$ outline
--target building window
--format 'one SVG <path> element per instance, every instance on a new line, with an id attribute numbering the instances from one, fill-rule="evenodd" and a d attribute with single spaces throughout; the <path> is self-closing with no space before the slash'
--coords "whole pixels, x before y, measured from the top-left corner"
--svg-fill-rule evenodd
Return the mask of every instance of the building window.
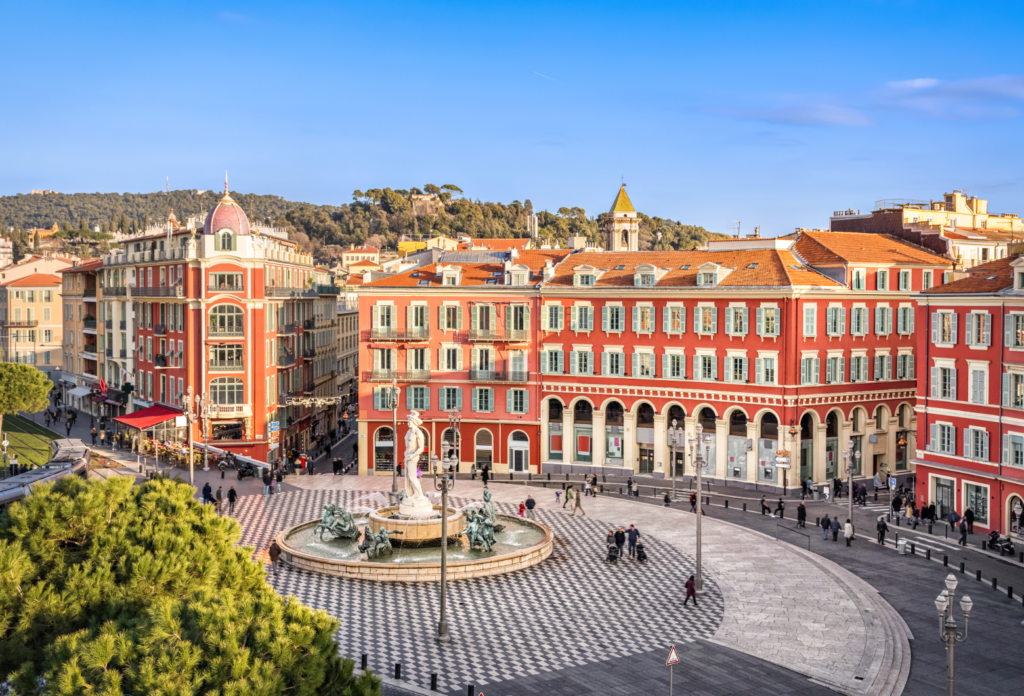
<path id="1" fill-rule="evenodd" d="M 830 336 L 841 336 L 845 334 L 846 312 L 844 307 L 829 307 L 827 310 L 826 334 Z"/>
<path id="2" fill-rule="evenodd" d="M 1008 373 L 1003 375 L 1003 402 L 1006 407 L 1015 408 L 1019 409 L 1024 408 L 1024 374 L 1020 373 Z"/>
<path id="3" fill-rule="evenodd" d="M 240 378 L 220 377 L 211 381 L 210 386 L 210 391 L 212 404 L 223 405 L 245 404 L 243 382 Z"/>
<path id="4" fill-rule="evenodd" d="M 673 379 L 681 379 L 685 378 L 685 360 L 683 355 L 679 354 L 669 354 L 665 356 L 667 363 L 666 377 Z"/>
<path id="5" fill-rule="evenodd" d="M 415 387 L 411 386 L 407 388 L 408 394 L 407 399 L 409 408 L 419 411 L 424 411 L 430 409 L 429 400 L 430 391 L 428 387 Z"/>
<path id="6" fill-rule="evenodd" d="M 727 307 L 725 313 L 726 324 L 725 329 L 726 334 L 731 336 L 734 335 L 741 336 L 747 334 L 748 316 L 748 309 L 744 307 Z M 761 310 L 758 310 L 759 316 Z"/>
<path id="7" fill-rule="evenodd" d="M 508 405 L 508 412 L 516 414 L 524 414 L 528 413 L 528 399 L 529 391 L 522 389 L 511 389 L 507 392 Z"/>
<path id="8" fill-rule="evenodd" d="M 769 384 L 776 384 L 776 358 L 759 358 L 756 362 L 760 364 L 757 369 L 758 374 L 757 379 L 758 383 Z"/>
<path id="9" fill-rule="evenodd" d="M 914 311 L 913 307 L 900 307 L 898 310 L 897 329 L 898 333 L 902 335 L 914 334 Z"/>
<path id="10" fill-rule="evenodd" d="M 476 412 L 493 412 L 494 408 L 493 388 L 474 388 L 472 391 L 472 410 Z"/>
<path id="11" fill-rule="evenodd" d="M 564 311 L 561 305 L 551 305 L 544 308 L 547 316 L 546 329 L 548 331 L 556 332 L 561 331 L 564 327 Z"/>
<path id="12" fill-rule="evenodd" d="M 725 366 L 726 370 L 725 379 L 726 382 L 747 382 L 747 357 L 726 356 L 725 361 Z"/>
<path id="13" fill-rule="evenodd" d="M 932 282 L 933 272 L 929 270 L 922 272 L 922 290 L 926 290 L 932 287 Z"/>
<path id="14" fill-rule="evenodd" d="M 826 358 L 826 384 L 841 383 L 844 381 L 845 363 L 844 357 L 835 356 Z"/>
<path id="15" fill-rule="evenodd" d="M 579 274 L 575 276 L 577 281 L 576 285 L 585 286 L 593 286 L 595 283 L 595 276 L 592 274 Z"/>
<path id="16" fill-rule="evenodd" d="M 902 354 L 897 356 L 897 379 L 915 379 L 914 360 L 914 356 L 911 354 Z"/>
<path id="17" fill-rule="evenodd" d="M 864 290 L 865 288 L 866 271 L 862 269 L 854 269 L 852 277 L 852 290 Z"/>
<path id="18" fill-rule="evenodd" d="M 938 451 L 947 454 L 955 454 L 955 430 L 953 426 L 949 425 L 938 425 Z"/>
<path id="19" fill-rule="evenodd" d="M 220 290 L 241 291 L 243 288 L 243 273 L 210 273 L 210 290 Z"/>
<path id="20" fill-rule="evenodd" d="M 588 351 L 570 351 L 570 373 L 573 374 L 587 375 L 591 374 L 592 362 L 592 353 Z"/>
<path id="21" fill-rule="evenodd" d="M 888 289 L 888 271 L 880 270 L 876 272 L 876 290 L 883 291 Z"/>
<path id="22" fill-rule="evenodd" d="M 700 334 L 705 335 L 713 335 L 717 333 L 717 308 L 713 307 L 698 307 L 695 311 L 695 331 Z"/>
<path id="23" fill-rule="evenodd" d="M 974 521 L 980 525 L 987 527 L 989 522 L 989 491 L 988 487 L 978 485 L 970 483 L 964 483 L 965 507 L 971 509 L 974 514 Z"/>
<path id="24" fill-rule="evenodd" d="M 945 367 L 936 367 L 932 369 L 932 389 L 931 394 L 932 398 L 938 398 L 952 400 L 956 400 L 956 369 Z"/>
<path id="25" fill-rule="evenodd" d="M 712 286 L 717 284 L 717 272 L 704 272 L 698 273 L 697 280 L 697 285 L 702 286 L 708 285 Z"/>
<path id="26" fill-rule="evenodd" d="M 717 380 L 717 358 L 712 355 L 699 355 L 694 357 L 695 363 L 694 375 L 696 379 L 703 380 Z"/>
<path id="27" fill-rule="evenodd" d="M 634 377 L 654 377 L 654 355 L 650 353 L 634 353 Z"/>
<path id="28" fill-rule="evenodd" d="M 986 404 L 985 393 L 985 383 L 987 374 L 985 370 L 971 370 L 971 403 L 978 404 Z"/>
<path id="29" fill-rule="evenodd" d="M 428 354 L 427 349 L 419 348 L 411 349 L 407 352 L 408 368 L 412 370 L 417 370 L 422 371 L 429 370 L 427 359 Z"/>
<path id="30" fill-rule="evenodd" d="M 604 352 L 602 355 L 603 366 L 602 367 L 602 375 L 607 376 L 621 377 L 624 376 L 624 354 L 619 352 Z"/>
<path id="31" fill-rule="evenodd" d="M 1006 464 L 1018 467 L 1024 467 L 1024 436 L 1004 434 L 1004 459 Z"/>
<path id="32" fill-rule="evenodd" d="M 457 330 L 461 328 L 462 308 L 459 306 L 446 305 L 442 307 L 442 330 Z"/>
<path id="33" fill-rule="evenodd" d="M 439 389 L 441 411 L 457 411 L 462 409 L 462 396 L 460 388 L 448 387 L 443 387 Z"/>
<path id="34" fill-rule="evenodd" d="M 864 307 L 855 307 L 851 309 L 851 335 L 856 336 L 863 336 L 868 333 L 867 316 L 867 309 Z"/>
<path id="35" fill-rule="evenodd" d="M 1024 314 L 1011 314 L 1006 316 L 1006 342 L 1008 347 L 1019 348 L 1024 347 Z"/>
<path id="36" fill-rule="evenodd" d="M 818 384 L 820 377 L 820 362 L 818 358 L 814 357 L 803 357 L 801 360 L 801 384 Z"/>
<path id="37" fill-rule="evenodd" d="M 217 304 L 211 310 L 209 316 L 209 329 L 210 335 L 225 335 L 240 336 L 244 335 L 244 313 L 238 306 L 226 304 Z"/>
<path id="38" fill-rule="evenodd" d="M 979 346 L 991 346 L 991 319 L 989 313 L 973 312 L 967 315 L 965 340 L 968 345 Z"/>
<path id="39" fill-rule="evenodd" d="M 850 364 L 850 383 L 867 382 L 868 372 L 868 360 L 866 356 L 852 356 Z"/>
<path id="40" fill-rule="evenodd" d="M 957 315 L 952 312 L 936 312 L 932 314 L 932 342 L 935 344 L 955 344 L 957 339 Z"/>
<path id="41" fill-rule="evenodd" d="M 620 306 L 606 306 L 603 309 L 603 316 L 604 330 L 607 332 L 620 332 L 624 331 L 624 308 Z"/>
<path id="42" fill-rule="evenodd" d="M 989 436 L 986 430 L 974 428 L 965 428 L 964 454 L 965 458 L 983 461 L 988 461 L 989 457 Z"/>
<path id="43" fill-rule="evenodd" d="M 911 272 L 908 270 L 903 270 L 899 272 L 899 290 L 905 292 L 911 290 Z"/>
<path id="44" fill-rule="evenodd" d="M 593 307 L 587 306 L 575 306 L 571 308 L 571 316 L 572 330 L 577 331 L 588 332 L 593 330 Z"/>
<path id="45" fill-rule="evenodd" d="M 685 316 L 686 312 L 685 307 L 667 307 L 663 310 L 665 313 L 665 324 L 664 329 L 666 334 L 675 334 L 680 335 L 684 333 L 686 320 Z"/>

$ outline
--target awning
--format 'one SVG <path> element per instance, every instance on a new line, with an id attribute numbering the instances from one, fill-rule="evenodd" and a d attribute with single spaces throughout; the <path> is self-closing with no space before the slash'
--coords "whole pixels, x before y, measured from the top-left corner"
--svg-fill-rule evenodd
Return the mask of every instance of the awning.
<path id="1" fill-rule="evenodd" d="M 104 396 L 94 396 L 92 400 L 94 404 L 95 403 L 102 403 L 106 400 Z"/>
<path id="2" fill-rule="evenodd" d="M 119 401 L 114 400 L 110 399 L 105 399 L 105 403 L 116 406 L 122 406 L 123 404 Z"/>
<path id="3" fill-rule="evenodd" d="M 73 376 L 62 375 L 61 380 L 66 383 L 72 385 L 76 384 L 76 378 Z"/>
<path id="4" fill-rule="evenodd" d="M 114 417 L 114 421 L 135 429 L 144 430 L 169 420 L 178 416 L 184 415 L 182 411 L 174 409 L 170 409 L 159 405 L 155 405 L 123 416 Z"/>
<path id="5" fill-rule="evenodd" d="M 89 387 L 77 387 L 69 391 L 69 396 L 80 397 L 86 396 L 92 393 L 92 389 Z"/>

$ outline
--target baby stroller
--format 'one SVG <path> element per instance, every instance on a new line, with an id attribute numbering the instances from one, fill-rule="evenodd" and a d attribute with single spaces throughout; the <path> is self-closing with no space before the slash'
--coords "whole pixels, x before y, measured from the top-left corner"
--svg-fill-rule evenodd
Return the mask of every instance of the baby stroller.
<path id="1" fill-rule="evenodd" d="M 647 555 L 644 549 L 643 544 L 638 542 L 636 546 L 636 557 L 637 561 L 642 563 L 647 561 Z"/>
<path id="2" fill-rule="evenodd" d="M 618 559 L 618 551 L 617 547 L 613 544 L 609 544 L 607 547 L 607 553 L 606 560 L 610 563 L 616 563 Z"/>

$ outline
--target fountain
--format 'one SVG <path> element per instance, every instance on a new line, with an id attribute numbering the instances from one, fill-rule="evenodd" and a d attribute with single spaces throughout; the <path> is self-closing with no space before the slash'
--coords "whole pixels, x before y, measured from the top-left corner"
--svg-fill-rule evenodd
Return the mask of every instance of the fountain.
<path id="1" fill-rule="evenodd" d="M 419 582 L 440 579 L 441 506 L 433 504 L 423 491 L 417 466 L 425 441 L 419 414 L 413 410 L 408 417 L 409 429 L 405 441 L 405 489 L 397 505 L 373 508 L 366 514 L 352 514 L 340 505 L 326 504 L 322 520 L 307 522 L 283 531 L 275 538 L 282 549 L 282 559 L 292 567 L 333 575 L 383 581 Z M 512 516 L 498 515 L 489 490 L 484 488 L 483 501 L 459 510 L 451 507 L 446 511 L 448 531 L 448 578 L 455 579 L 501 574 L 528 567 L 544 560 L 551 554 L 553 537 L 551 530 L 542 524 Z M 332 538 L 325 541 L 324 534 L 330 534 Z"/>

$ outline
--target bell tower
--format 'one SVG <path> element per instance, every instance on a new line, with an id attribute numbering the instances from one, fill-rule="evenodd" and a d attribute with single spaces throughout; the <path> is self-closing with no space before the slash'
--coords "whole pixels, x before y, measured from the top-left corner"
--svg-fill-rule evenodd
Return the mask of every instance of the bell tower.
<path id="1" fill-rule="evenodd" d="M 601 215 L 604 231 L 607 251 L 639 251 L 639 220 L 635 210 L 626 192 L 625 184 L 622 184 L 609 211 Z"/>

